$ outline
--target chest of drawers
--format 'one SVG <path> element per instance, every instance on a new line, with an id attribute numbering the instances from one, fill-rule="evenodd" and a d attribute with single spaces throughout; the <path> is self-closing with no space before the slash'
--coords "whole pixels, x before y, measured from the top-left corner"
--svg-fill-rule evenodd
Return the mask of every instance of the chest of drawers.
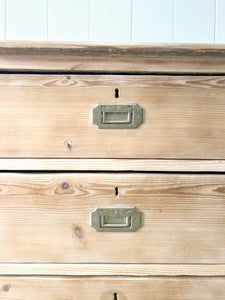
<path id="1" fill-rule="evenodd" d="M 194 46 L 104 45 L 29 43 L 7 43 L 0 44 L 0 259 L 0 299 L 36 300 L 41 299 L 59 300 L 91 299 L 102 300 L 149 299 L 172 300 L 224 300 L 225 296 L 225 56 L 224 46 Z"/>

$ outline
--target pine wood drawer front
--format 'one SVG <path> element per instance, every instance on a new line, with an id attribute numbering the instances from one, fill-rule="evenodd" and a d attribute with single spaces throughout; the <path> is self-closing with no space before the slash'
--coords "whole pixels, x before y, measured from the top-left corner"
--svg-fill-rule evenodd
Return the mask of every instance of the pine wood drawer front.
<path id="1" fill-rule="evenodd" d="M 35 174 L 1 173 L 0 181 L 0 263 L 42 263 L 188 263 L 225 263 L 225 175 L 201 175 L 167 174 L 85 173 Z M 142 227 L 135 232 L 97 232 L 90 224 L 90 214 L 97 207 L 135 207 L 142 212 Z"/>
<path id="2" fill-rule="evenodd" d="M 26 158 L 30 157 L 49 158 L 145 158 L 196 159 L 225 159 L 225 76 L 160 76 L 76 75 L 62 75 L 0 74 L 0 157 L 4 158 L 9 157 Z M 137 103 L 144 109 L 144 122 L 136 129 L 100 129 L 92 123 L 92 110 L 100 103 Z M 115 89 L 119 89 L 120 97 L 115 99 Z"/>
<path id="3" fill-rule="evenodd" d="M 180 277 L 176 278 L 164 277 L 153 278 L 104 278 L 100 277 L 96 278 L 65 278 L 55 277 L 57 278 L 45 277 L 40 278 L 32 277 L 0 277 L 1 290 L 0 291 L 0 299 L 15 300 L 13 299 L 28 300 L 50 299 L 55 300 L 105 300 L 115 299 L 122 300 L 135 300 L 137 299 L 148 300 L 152 299 L 157 300 L 216 300 L 224 300 L 225 288 L 225 277 L 200 278 L 196 277 L 184 278 Z"/>

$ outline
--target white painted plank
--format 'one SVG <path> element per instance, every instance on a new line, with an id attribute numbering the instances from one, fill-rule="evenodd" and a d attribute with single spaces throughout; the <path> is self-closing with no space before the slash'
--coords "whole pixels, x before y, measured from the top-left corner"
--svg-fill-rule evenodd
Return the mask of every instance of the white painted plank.
<path id="1" fill-rule="evenodd" d="M 6 39 L 11 40 L 47 40 L 47 0 L 6 0 Z"/>
<path id="2" fill-rule="evenodd" d="M 74 41 L 89 41 L 89 0 L 48 0 L 48 40 Z"/>
<path id="3" fill-rule="evenodd" d="M 46 40 L 48 31 L 49 40 L 72 41 L 88 41 L 90 35 L 92 41 L 107 42 L 130 42 L 132 37 L 134 42 L 160 42 L 164 43 L 173 41 L 173 22 L 174 24 L 174 41 L 181 43 L 213 43 L 215 38 L 215 43 L 225 43 L 225 0 L 132 0 L 53 0 L 0 0 L 0 40 L 5 39 L 5 35 L 7 40 Z M 217 3 L 216 20 L 214 18 L 215 1 Z M 48 25 L 47 22 L 47 1 L 48 3 Z M 173 18 L 173 1 L 175 5 L 174 8 L 174 21 Z M 5 17 L 5 2 L 6 4 L 6 20 Z M 92 15 L 89 21 L 89 13 Z M 131 2 L 133 2 L 133 6 L 131 9 Z M 91 8 L 88 6 L 91 1 Z M 216 30 L 214 27 L 216 22 Z"/>
<path id="4" fill-rule="evenodd" d="M 218 43 L 225 43 L 225 0 L 216 0 L 216 33 L 215 42 Z"/>
<path id="5" fill-rule="evenodd" d="M 133 0 L 133 10 L 132 8 L 133 15 L 132 19 L 133 27 L 133 41 L 138 42 L 172 42 L 173 38 L 173 0 Z"/>
<path id="6" fill-rule="evenodd" d="M 214 9 L 215 4 L 214 0 L 175 0 L 174 32 L 175 42 L 184 43 L 214 43 L 214 16 L 215 12 Z"/>
<path id="7" fill-rule="evenodd" d="M 5 0 L 0 0 L 0 40 L 4 40 L 5 38 Z"/>
<path id="8" fill-rule="evenodd" d="M 91 41 L 118 42 L 131 42 L 131 0 L 92 0 L 91 13 Z"/>

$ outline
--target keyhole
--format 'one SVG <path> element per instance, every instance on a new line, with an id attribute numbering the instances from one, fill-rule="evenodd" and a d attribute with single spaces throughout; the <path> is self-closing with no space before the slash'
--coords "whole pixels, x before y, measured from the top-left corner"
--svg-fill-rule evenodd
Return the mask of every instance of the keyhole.
<path id="1" fill-rule="evenodd" d="M 116 293 L 114 293 L 114 300 L 118 300 L 118 294 Z"/>
<path id="2" fill-rule="evenodd" d="M 119 98 L 120 96 L 120 91 L 117 87 L 115 90 L 115 98 Z"/>
<path id="3" fill-rule="evenodd" d="M 117 187 L 115 187 L 115 196 L 118 197 L 119 195 L 119 188 Z"/>

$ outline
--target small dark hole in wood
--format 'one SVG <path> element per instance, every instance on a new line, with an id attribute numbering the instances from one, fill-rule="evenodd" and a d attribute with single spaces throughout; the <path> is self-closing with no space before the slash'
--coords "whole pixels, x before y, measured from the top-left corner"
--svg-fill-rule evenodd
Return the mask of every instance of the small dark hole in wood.
<path id="1" fill-rule="evenodd" d="M 69 184 L 67 182 L 63 182 L 61 185 L 62 189 L 66 189 L 65 190 L 69 188 Z"/>
<path id="2" fill-rule="evenodd" d="M 70 139 L 67 143 L 68 150 L 69 148 L 71 151 L 72 147 L 72 141 Z"/>
<path id="3" fill-rule="evenodd" d="M 116 293 L 114 293 L 114 300 L 118 300 L 118 294 Z"/>
<path id="4" fill-rule="evenodd" d="M 119 195 L 119 188 L 117 187 L 115 187 L 115 196 L 118 197 Z"/>
<path id="5" fill-rule="evenodd" d="M 119 98 L 120 96 L 120 91 L 117 87 L 115 90 L 115 98 Z"/>

